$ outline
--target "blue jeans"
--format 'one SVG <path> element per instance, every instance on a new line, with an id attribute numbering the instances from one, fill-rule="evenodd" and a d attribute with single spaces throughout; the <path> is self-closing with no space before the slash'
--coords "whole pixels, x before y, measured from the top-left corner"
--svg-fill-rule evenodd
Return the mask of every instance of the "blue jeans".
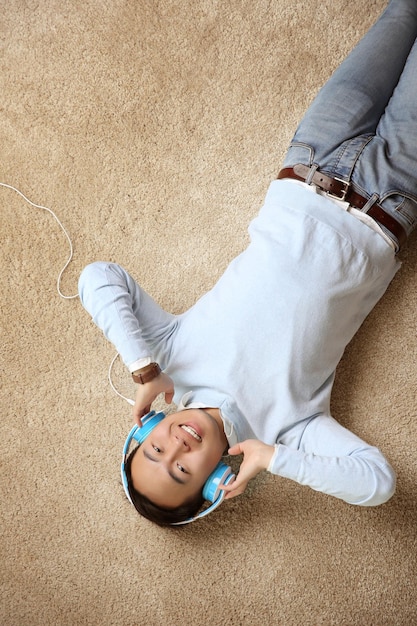
<path id="1" fill-rule="evenodd" d="M 417 225 L 417 0 L 392 0 L 378 20 L 335 72 L 318 94 L 298 127 L 285 159 L 284 167 L 290 167 L 298 163 L 317 167 L 320 171 L 351 183 L 354 190 L 369 199 L 362 211 L 366 211 L 377 202 L 402 225 L 408 236 Z"/>

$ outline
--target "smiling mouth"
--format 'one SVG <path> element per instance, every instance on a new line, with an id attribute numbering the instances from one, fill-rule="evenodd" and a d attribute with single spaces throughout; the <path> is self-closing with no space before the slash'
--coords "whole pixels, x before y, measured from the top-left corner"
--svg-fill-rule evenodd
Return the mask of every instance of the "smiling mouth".
<path id="1" fill-rule="evenodd" d="M 184 430 L 196 440 L 196 441 L 201 442 L 202 440 L 201 436 L 196 432 L 194 428 L 188 425 L 182 424 L 181 423 L 180 428 Z"/>

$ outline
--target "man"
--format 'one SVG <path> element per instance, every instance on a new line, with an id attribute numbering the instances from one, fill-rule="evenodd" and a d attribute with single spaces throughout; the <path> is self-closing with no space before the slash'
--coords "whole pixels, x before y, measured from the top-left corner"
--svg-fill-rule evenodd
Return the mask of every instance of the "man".
<path id="1" fill-rule="evenodd" d="M 396 255 L 417 223 L 417 187 L 415 152 L 417 141 L 417 115 L 414 96 L 417 82 L 417 4 L 411 0 L 392 0 L 380 18 L 322 89 L 296 131 L 277 181 L 272 183 L 258 217 L 250 225 L 251 244 L 228 268 L 216 285 L 185 313 L 175 316 L 163 311 L 124 269 L 114 264 L 98 263 L 87 266 L 80 279 L 80 298 L 94 320 L 115 346 L 138 384 L 134 413 L 138 424 L 161 393 L 169 404 L 174 398 L 179 410 L 165 418 L 128 459 L 129 491 L 137 510 L 161 524 L 187 518 L 201 506 L 201 488 L 227 446 L 230 454 L 245 455 L 235 482 L 224 487 L 228 498 L 242 493 L 250 479 L 264 469 L 357 505 L 379 505 L 391 497 L 395 488 L 395 473 L 381 452 L 338 424 L 330 415 L 330 396 L 336 368 L 344 349 L 387 288 L 400 265 Z"/>

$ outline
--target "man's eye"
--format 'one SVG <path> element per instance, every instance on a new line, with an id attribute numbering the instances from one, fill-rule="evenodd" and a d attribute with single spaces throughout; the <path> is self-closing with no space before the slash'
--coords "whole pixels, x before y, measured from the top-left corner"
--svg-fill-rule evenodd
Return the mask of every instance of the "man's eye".
<path id="1" fill-rule="evenodd" d="M 155 452 L 160 453 L 161 453 L 161 449 L 157 446 L 154 445 L 152 446 L 155 451 Z"/>

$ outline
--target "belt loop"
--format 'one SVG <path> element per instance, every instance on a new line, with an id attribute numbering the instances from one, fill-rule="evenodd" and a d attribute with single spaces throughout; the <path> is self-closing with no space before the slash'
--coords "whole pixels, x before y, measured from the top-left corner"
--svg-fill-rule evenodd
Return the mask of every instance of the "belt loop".
<path id="1" fill-rule="evenodd" d="M 309 185 L 313 184 L 312 183 L 312 180 L 315 174 L 318 169 L 318 165 L 317 164 L 313 164 L 310 169 L 305 182 Z"/>
<path id="2" fill-rule="evenodd" d="M 364 213 L 368 213 L 369 209 L 375 204 L 378 202 L 379 198 L 378 194 L 374 193 L 368 200 L 361 210 Z"/>

